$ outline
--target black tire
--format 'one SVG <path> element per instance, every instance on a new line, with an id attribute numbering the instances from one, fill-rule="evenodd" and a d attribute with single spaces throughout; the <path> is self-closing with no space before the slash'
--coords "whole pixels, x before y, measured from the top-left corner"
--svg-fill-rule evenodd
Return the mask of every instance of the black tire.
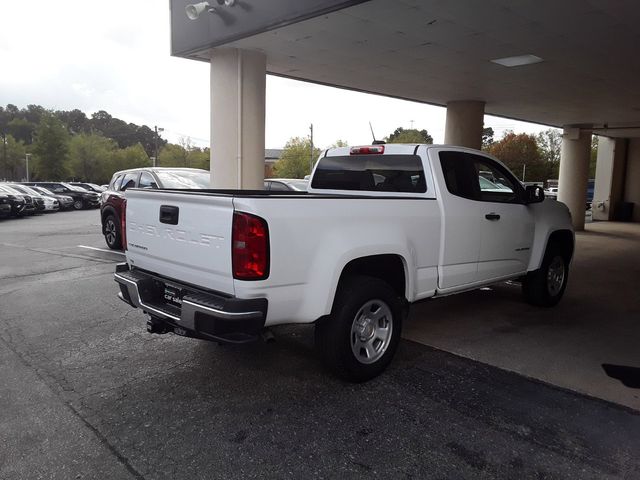
<path id="1" fill-rule="evenodd" d="M 110 249 L 119 250 L 122 248 L 122 242 L 120 229 L 119 222 L 113 214 L 106 215 L 104 222 L 104 231 L 105 241 L 107 245 Z"/>
<path id="2" fill-rule="evenodd" d="M 73 207 L 76 210 L 82 210 L 84 207 L 85 209 L 84 201 L 80 199 L 76 199 L 78 200 L 74 200 Z"/>
<path id="3" fill-rule="evenodd" d="M 544 307 L 550 307 L 554 306 L 561 300 L 567 285 L 569 270 L 569 259 L 558 245 L 552 243 L 548 245 L 540 269 L 533 272 L 528 273 L 522 284 L 522 290 L 526 301 L 532 305 Z M 561 274 L 562 280 L 558 279 Z"/>
<path id="4" fill-rule="evenodd" d="M 353 276 L 340 284 L 331 314 L 317 323 L 315 329 L 316 345 L 325 364 L 341 378 L 354 382 L 362 382 L 372 379 L 384 371 L 391 361 L 399 343 L 403 319 L 406 314 L 405 301 L 386 283 L 376 278 L 365 276 Z M 374 315 L 383 315 L 378 321 L 365 316 L 366 311 Z M 375 354 L 365 359 L 370 350 Z M 354 329 L 360 329 L 361 335 L 354 333 Z M 370 349 L 365 348 L 364 337 L 368 337 L 366 344 Z M 355 350 L 359 350 L 360 354 L 356 355 Z"/>

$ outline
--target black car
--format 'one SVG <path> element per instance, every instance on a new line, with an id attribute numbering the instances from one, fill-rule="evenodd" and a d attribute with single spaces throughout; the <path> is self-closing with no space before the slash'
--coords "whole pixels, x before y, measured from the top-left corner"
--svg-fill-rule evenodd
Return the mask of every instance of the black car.
<path id="1" fill-rule="evenodd" d="M 0 193 L 0 218 L 5 218 L 11 216 L 12 212 L 12 201 L 9 197 L 9 195 L 4 193 Z"/>
<path id="2" fill-rule="evenodd" d="M 43 212 L 47 210 L 47 201 L 52 209 L 52 200 L 56 203 L 55 209 L 59 209 L 58 202 L 52 199 L 45 199 L 45 197 L 37 192 L 30 190 L 30 187 L 22 184 L 11 183 L 7 185 L 18 192 L 23 195 L 27 195 L 31 197 L 37 213 Z"/>
<path id="3" fill-rule="evenodd" d="M 0 185 L 0 193 L 7 195 L 10 201 L 12 210 L 11 211 L 11 215 L 16 217 L 34 214 L 36 210 L 33 204 L 33 200 L 30 196 L 21 194 L 15 190 L 6 186 Z"/>
<path id="4" fill-rule="evenodd" d="M 60 194 L 72 197 L 74 201 L 73 206 L 76 210 L 92 208 L 97 208 L 99 205 L 99 195 L 94 192 L 90 192 L 80 187 L 63 182 L 25 182 L 24 185 L 38 186 L 43 187 L 55 194 Z"/>

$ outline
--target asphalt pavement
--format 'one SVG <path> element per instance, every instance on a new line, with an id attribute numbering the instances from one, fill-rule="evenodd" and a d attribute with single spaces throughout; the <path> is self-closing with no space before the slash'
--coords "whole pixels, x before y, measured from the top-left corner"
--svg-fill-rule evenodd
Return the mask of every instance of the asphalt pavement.
<path id="1" fill-rule="evenodd" d="M 171 335 L 149 335 L 145 329 L 145 315 L 119 301 L 112 271 L 123 255 L 105 250 L 96 210 L 0 221 L 0 478 L 97 479 L 330 478 L 498 478 L 627 479 L 640 478 L 640 414 L 630 409 L 563 389 L 404 339 L 394 362 L 385 374 L 365 384 L 355 385 L 337 380 L 323 369 L 314 350 L 311 327 L 279 327 L 275 342 L 230 347 Z"/>

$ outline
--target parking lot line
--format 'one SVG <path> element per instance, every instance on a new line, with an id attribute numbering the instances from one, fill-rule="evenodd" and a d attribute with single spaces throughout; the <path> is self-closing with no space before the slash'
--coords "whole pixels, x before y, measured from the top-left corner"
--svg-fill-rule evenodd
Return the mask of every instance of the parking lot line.
<path id="1" fill-rule="evenodd" d="M 106 249 L 82 245 L 77 245 L 77 247 L 87 249 L 105 252 L 123 256 L 126 256 L 123 252 Z"/>

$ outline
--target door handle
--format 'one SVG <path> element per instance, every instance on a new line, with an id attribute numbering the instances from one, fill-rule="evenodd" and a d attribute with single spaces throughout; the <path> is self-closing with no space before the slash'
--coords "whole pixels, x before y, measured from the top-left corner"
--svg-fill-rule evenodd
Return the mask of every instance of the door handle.
<path id="1" fill-rule="evenodd" d="M 179 208 L 175 206 L 162 205 L 160 208 L 159 221 L 164 224 L 177 225 L 179 218 Z"/>
<path id="2" fill-rule="evenodd" d="M 485 217 L 488 220 L 494 221 L 500 219 L 500 215 L 492 212 L 493 213 L 486 214 Z"/>

